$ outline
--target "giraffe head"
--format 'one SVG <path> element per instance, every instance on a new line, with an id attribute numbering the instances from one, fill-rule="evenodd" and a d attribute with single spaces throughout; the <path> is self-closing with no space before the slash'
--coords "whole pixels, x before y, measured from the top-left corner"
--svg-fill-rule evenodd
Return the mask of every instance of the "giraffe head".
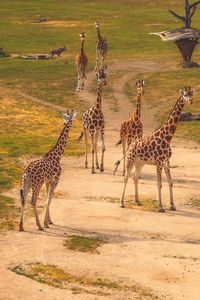
<path id="1" fill-rule="evenodd" d="M 190 104 L 194 103 L 193 102 L 193 98 L 194 90 L 190 90 L 192 89 L 189 87 L 185 87 L 184 90 L 180 90 L 180 92 L 182 96 L 181 98 L 185 101 L 189 103 Z"/>
<path id="2" fill-rule="evenodd" d="M 85 41 L 84 40 L 86 36 L 86 33 L 85 32 L 81 32 L 83 33 L 79 34 L 81 41 Z"/>
<path id="3" fill-rule="evenodd" d="M 140 90 L 141 94 L 144 94 L 144 90 L 145 84 L 144 80 L 138 80 L 136 83 L 138 90 L 139 92 Z"/>
<path id="4" fill-rule="evenodd" d="M 65 112 L 67 113 L 63 113 L 64 119 L 65 117 L 64 124 L 64 125 L 68 125 L 68 123 L 70 127 L 72 124 L 72 122 L 75 116 L 76 116 L 76 112 L 73 111 L 73 108 L 71 112 L 68 110 Z"/>
<path id="5" fill-rule="evenodd" d="M 95 27 L 98 28 L 100 27 L 100 22 L 96 21 L 95 23 Z"/>
<path id="6" fill-rule="evenodd" d="M 97 73 L 96 75 L 98 79 L 98 84 L 106 85 L 107 83 L 106 78 L 107 74 L 105 73 L 103 68 L 100 68 Z"/>

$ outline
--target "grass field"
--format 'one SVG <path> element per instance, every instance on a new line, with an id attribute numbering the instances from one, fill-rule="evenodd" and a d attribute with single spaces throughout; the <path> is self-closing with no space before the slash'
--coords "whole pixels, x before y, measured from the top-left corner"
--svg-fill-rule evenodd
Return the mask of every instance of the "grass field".
<path id="1" fill-rule="evenodd" d="M 94 25 L 95 20 L 100 20 L 102 24 L 101 29 L 102 35 L 107 38 L 109 46 L 107 59 L 109 64 L 119 60 L 137 59 L 154 60 L 162 62 L 168 61 L 172 63 L 181 61 L 180 55 L 173 42 L 163 42 L 157 37 L 148 34 L 152 32 L 156 32 L 183 26 L 168 12 L 169 8 L 175 11 L 179 14 L 183 14 L 183 1 L 145 0 L 106 0 L 102 1 L 76 0 L 60 0 L 56 3 L 52 0 L 8 0 L 0 3 L 0 45 L 5 53 L 0 58 L 1 121 L 0 152 L 0 184 L 1 192 L 18 184 L 22 167 L 19 159 L 24 157 L 29 158 L 44 154 L 48 149 L 54 145 L 61 130 L 63 121 L 60 113 L 45 106 L 36 104 L 27 98 L 19 96 L 16 90 L 49 102 L 62 105 L 68 108 L 73 108 L 79 113 L 72 130 L 66 151 L 66 155 L 79 155 L 83 153 L 81 146 L 77 144 L 76 140 L 81 128 L 80 117 L 85 107 L 75 92 L 76 84 L 76 70 L 74 60 L 75 55 L 80 51 L 80 40 L 78 34 L 84 30 L 87 34 L 85 48 L 89 61 L 87 71 L 92 70 L 95 63 L 96 31 Z M 154 106 L 162 105 L 162 113 L 157 116 L 161 123 L 165 119 L 171 107 L 178 96 L 177 90 L 189 84 L 198 90 L 200 74 L 198 69 L 191 69 L 159 74 L 144 74 L 144 78 L 147 83 L 146 101 Z M 67 50 L 61 58 L 49 59 L 44 61 L 34 60 L 27 60 L 11 56 L 34 55 L 40 53 L 48 53 L 52 48 L 59 47 L 66 45 Z M 177 134 L 195 139 L 199 142 L 199 125 L 196 121 L 192 126 L 184 123 L 180 125 Z M 107 95 L 113 103 L 113 110 L 117 109 L 112 93 L 112 87 L 110 83 L 107 88 Z M 199 11 L 197 11 L 193 18 L 192 27 L 200 28 Z M 200 112 L 198 94 L 194 102 L 194 107 L 187 110 Z M 127 93 L 134 96 L 132 81 L 126 87 Z M 197 61 L 199 60 L 198 50 L 195 50 L 193 58 Z M 32 23 L 40 19 L 47 19 L 45 23 Z M 117 75 L 112 78 L 113 83 Z"/>

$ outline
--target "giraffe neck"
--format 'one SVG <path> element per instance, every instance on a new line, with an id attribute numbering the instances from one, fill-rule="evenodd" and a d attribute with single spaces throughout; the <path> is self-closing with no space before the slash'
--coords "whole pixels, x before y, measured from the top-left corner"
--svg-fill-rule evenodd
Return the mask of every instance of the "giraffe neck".
<path id="1" fill-rule="evenodd" d="M 55 157 L 56 159 L 56 161 L 60 161 L 61 158 L 64 152 L 68 137 L 69 132 L 71 127 L 69 123 L 67 123 L 63 129 L 58 139 L 56 144 L 49 152 L 45 154 L 45 157 Z"/>
<path id="2" fill-rule="evenodd" d="M 97 109 L 99 109 L 100 111 L 102 102 L 101 96 L 102 94 L 102 84 L 100 84 L 102 83 L 98 84 L 97 96 L 96 105 Z"/>
<path id="3" fill-rule="evenodd" d="M 102 36 L 101 36 L 99 28 L 97 28 L 97 32 L 98 38 L 101 42 L 102 39 Z"/>
<path id="4" fill-rule="evenodd" d="M 85 54 L 84 53 L 84 39 L 81 44 L 81 55 Z"/>
<path id="5" fill-rule="evenodd" d="M 138 121 L 139 121 L 141 116 L 141 91 L 139 90 L 137 94 L 136 107 L 133 117 L 135 118 L 136 116 Z"/>
<path id="6" fill-rule="evenodd" d="M 168 120 L 167 121 L 157 132 L 161 131 L 160 132 L 160 136 L 162 134 L 167 142 L 170 143 L 174 135 L 179 121 L 181 116 L 181 112 L 183 108 L 185 103 L 182 97 L 180 97 L 177 101 L 172 111 L 169 116 Z"/>

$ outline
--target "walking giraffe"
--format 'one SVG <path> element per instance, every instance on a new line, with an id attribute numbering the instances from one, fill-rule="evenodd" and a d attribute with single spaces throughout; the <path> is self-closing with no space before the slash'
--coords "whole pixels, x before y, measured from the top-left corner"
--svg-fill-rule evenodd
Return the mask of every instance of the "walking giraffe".
<path id="1" fill-rule="evenodd" d="M 77 90 L 78 92 L 84 88 L 84 79 L 86 79 L 85 71 L 87 66 L 88 60 L 88 59 L 84 52 L 84 43 L 86 35 L 83 31 L 80 35 L 81 41 L 81 50 L 79 54 L 77 55 L 76 56 L 75 61 L 77 69 L 78 77 Z"/>
<path id="2" fill-rule="evenodd" d="M 135 200 L 138 205 L 142 205 L 139 201 L 138 194 L 138 179 L 141 172 L 142 168 L 145 164 L 151 164 L 156 165 L 157 175 L 157 180 L 159 200 L 159 212 L 163 212 L 165 211 L 162 205 L 161 197 L 162 179 L 162 171 L 163 166 L 167 177 L 170 193 L 170 210 L 176 210 L 173 199 L 173 189 L 172 191 L 173 183 L 171 178 L 170 169 L 170 163 L 169 161 L 172 154 L 172 151 L 170 147 L 170 143 L 175 133 L 176 128 L 181 116 L 181 112 L 184 106 L 185 102 L 192 104 L 194 91 L 189 87 L 185 87 L 185 89 L 180 91 L 181 92 L 181 96 L 177 101 L 167 121 L 161 128 L 157 130 L 150 136 L 136 141 L 131 144 L 128 150 L 127 155 L 126 175 L 124 179 L 124 184 L 123 191 L 121 199 L 121 207 L 124 207 L 124 199 L 126 187 L 131 171 L 135 165 L 135 170 L 133 178 L 135 186 Z M 120 162 L 121 161 L 117 161 L 114 173 L 115 173 Z"/>
<path id="3" fill-rule="evenodd" d="M 32 194 L 31 203 L 33 207 L 35 215 L 36 220 L 36 224 L 39 230 L 43 230 L 43 229 L 40 223 L 36 206 L 38 196 L 41 188 L 44 182 L 46 185 L 47 198 L 46 201 L 46 211 L 44 221 L 44 227 L 50 227 L 47 225 L 52 223 L 50 216 L 50 205 L 53 193 L 58 183 L 61 173 L 60 160 L 64 152 L 68 137 L 71 125 L 76 113 L 72 112 L 67 111 L 67 114 L 63 114 L 65 118 L 64 127 L 56 144 L 53 148 L 40 159 L 30 163 L 23 173 L 22 176 L 22 187 L 20 191 L 21 197 L 21 218 L 19 226 L 19 231 L 24 231 L 23 223 L 24 209 L 26 201 L 30 188 L 32 189 Z"/>
<path id="4" fill-rule="evenodd" d="M 104 65 L 105 57 L 106 59 L 107 49 L 108 47 L 106 39 L 103 39 L 100 33 L 99 26 L 100 28 L 100 23 L 96 21 L 95 24 L 95 26 L 97 30 L 98 41 L 96 43 L 96 62 L 95 69 L 93 70 L 97 70 L 99 57 L 100 55 L 101 59 L 101 63 L 100 68 L 105 68 L 108 66 Z"/>
<path id="5" fill-rule="evenodd" d="M 98 86 L 97 99 L 95 104 L 88 110 L 84 113 L 82 118 L 83 124 L 83 131 L 80 136 L 79 141 L 82 137 L 84 132 L 85 142 L 85 168 L 88 168 L 88 161 L 87 156 L 88 148 L 87 137 L 88 133 L 89 133 L 91 141 L 92 151 L 92 173 L 95 173 L 94 162 L 94 156 L 95 154 L 96 165 L 96 169 L 100 169 L 99 168 L 97 153 L 97 149 L 98 135 L 100 134 L 101 141 L 102 145 L 102 154 L 101 158 L 100 171 L 103 172 L 104 170 L 104 154 L 105 150 L 104 137 L 104 116 L 102 110 L 102 98 L 101 100 L 102 92 L 102 85 L 106 85 L 107 84 L 106 79 L 106 74 L 103 69 L 99 69 L 97 74 L 98 82 Z"/>
<path id="6" fill-rule="evenodd" d="M 144 86 L 145 88 L 144 80 L 138 80 L 136 83 L 138 90 L 136 102 L 136 107 L 135 111 L 131 117 L 129 118 L 131 119 L 126 120 L 121 124 L 120 135 L 120 140 L 116 145 L 116 146 L 122 143 L 123 150 L 123 154 L 125 154 L 131 143 L 134 140 L 142 138 L 143 134 L 143 126 L 141 120 L 141 97 L 144 93 Z M 125 174 L 125 157 L 124 155 L 123 164 L 123 177 Z"/>

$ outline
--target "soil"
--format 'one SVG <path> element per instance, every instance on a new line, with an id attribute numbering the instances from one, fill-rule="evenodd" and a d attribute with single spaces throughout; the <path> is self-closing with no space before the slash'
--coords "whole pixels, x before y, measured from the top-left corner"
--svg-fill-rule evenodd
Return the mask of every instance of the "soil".
<path id="1" fill-rule="evenodd" d="M 176 211 L 169 211 L 169 191 L 166 178 L 163 173 L 162 199 L 167 212 L 161 214 L 155 210 L 146 210 L 139 207 L 120 209 L 119 201 L 123 186 L 122 165 L 113 178 L 114 163 L 123 156 L 121 146 L 114 147 L 119 138 L 119 130 L 121 122 L 129 117 L 134 108 L 123 93 L 123 87 L 126 81 L 130 79 L 138 72 L 169 70 L 171 66 L 150 62 L 132 61 L 118 63 L 108 67 L 108 81 L 109 74 L 121 71 L 127 73 L 124 77 L 117 80 L 113 87 L 115 96 L 118 102 L 118 112 L 111 109 L 109 101 L 103 100 L 103 109 L 106 123 L 105 136 L 105 170 L 103 174 L 97 170 L 96 174 L 91 174 L 91 165 L 89 160 L 89 169 L 84 169 L 84 157 L 77 158 L 63 157 L 61 162 L 63 171 L 51 207 L 51 214 L 54 224 L 44 231 L 38 231 L 33 217 L 25 217 L 25 232 L 14 231 L 0 236 L 0 299 L 82 299 L 117 299 L 121 300 L 130 299 L 149 299 L 145 294 L 136 297 L 131 292 L 119 291 L 110 288 L 107 295 L 102 295 L 86 293 L 74 294 L 69 290 L 61 289 L 40 283 L 10 271 L 8 266 L 38 262 L 45 264 L 55 265 L 66 270 L 73 275 L 91 279 L 105 279 L 129 286 L 139 284 L 143 289 L 149 288 L 160 300 L 167 299 L 182 300 L 180 299 L 195 300 L 200 299 L 200 236 L 199 225 L 200 209 L 188 204 L 193 199 L 200 199 L 200 182 L 199 145 L 193 142 L 174 138 L 172 142 L 173 154 L 171 160 L 171 172 L 174 183 L 174 196 Z M 79 235 L 100 238 L 107 242 L 99 248 L 97 254 L 75 252 L 68 250 L 63 244 L 69 235 Z M 142 199 L 146 196 L 151 198 L 158 199 L 155 166 L 144 166 L 139 184 L 139 194 Z M 142 103 L 142 119 L 144 127 L 144 135 L 151 134 L 157 125 L 154 119 L 154 111 Z M 89 90 L 89 86 L 95 75 L 95 72 L 88 74 L 85 90 L 80 92 L 80 97 L 89 105 L 93 104 L 96 98 Z M 125 199 L 129 199 L 134 193 L 134 182 L 130 179 L 127 189 Z M 41 221 L 44 216 L 44 209 L 40 216 Z"/>

